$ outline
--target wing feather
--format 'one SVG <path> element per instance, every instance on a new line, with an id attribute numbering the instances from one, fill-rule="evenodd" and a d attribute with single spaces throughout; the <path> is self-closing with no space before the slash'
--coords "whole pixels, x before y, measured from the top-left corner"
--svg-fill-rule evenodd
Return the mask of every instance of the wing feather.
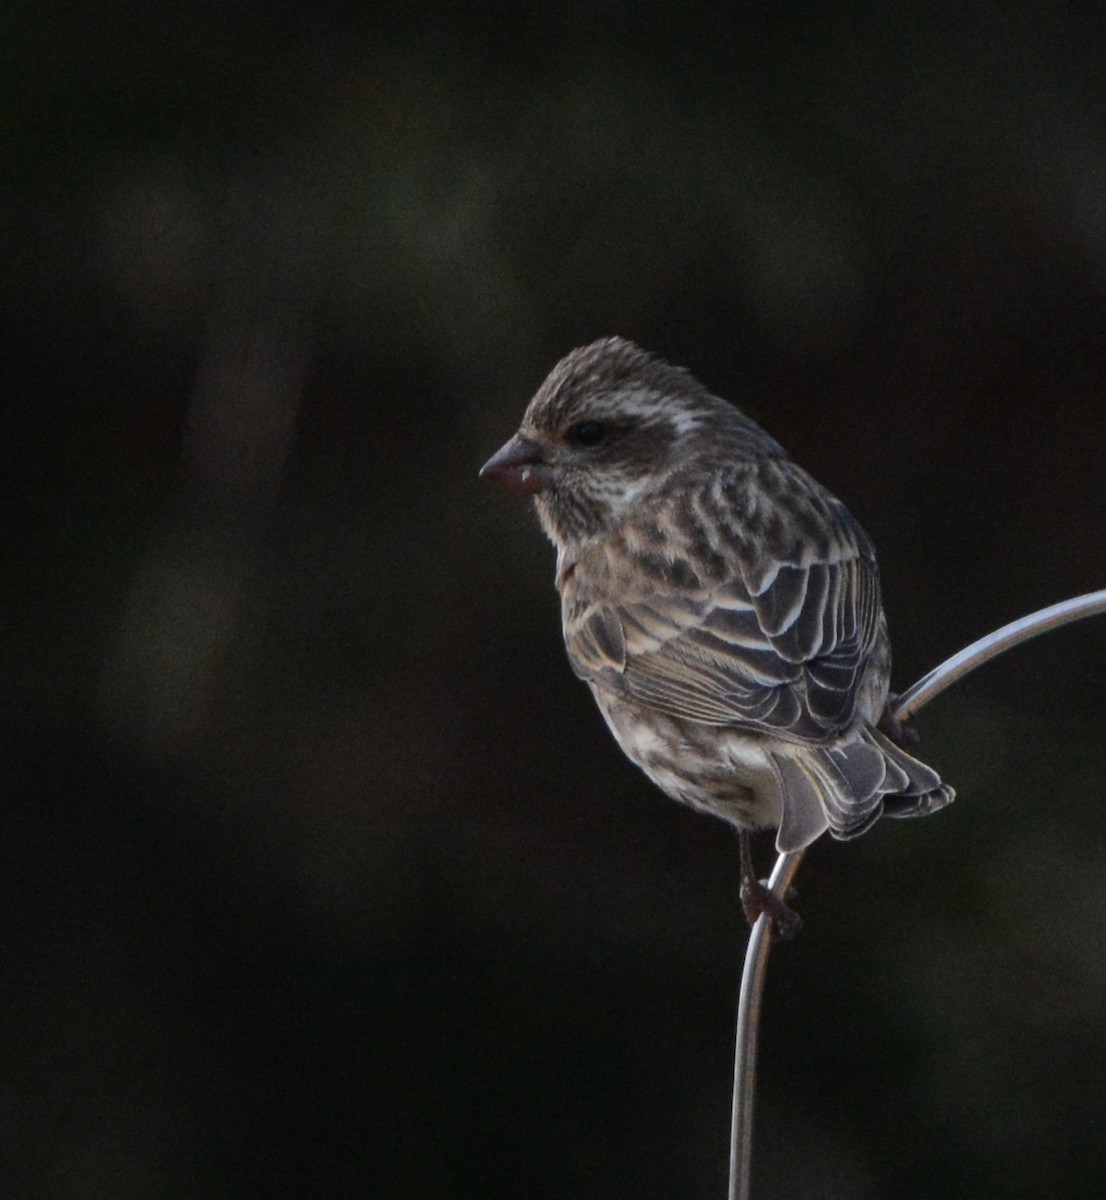
<path id="1" fill-rule="evenodd" d="M 709 724 L 769 732 L 788 740 L 816 744 L 830 741 L 853 721 L 869 661 L 882 627 L 878 577 L 873 552 L 862 530 L 841 505 L 788 461 L 774 460 L 765 467 L 783 475 L 766 494 L 783 498 L 770 504 L 761 498 L 761 527 L 732 529 L 723 557 L 734 566 L 728 578 L 679 591 L 670 581 L 682 572 L 659 573 L 646 593 L 630 599 L 574 600 L 575 617 L 565 619 L 565 636 L 574 669 L 595 688 L 674 717 Z"/>

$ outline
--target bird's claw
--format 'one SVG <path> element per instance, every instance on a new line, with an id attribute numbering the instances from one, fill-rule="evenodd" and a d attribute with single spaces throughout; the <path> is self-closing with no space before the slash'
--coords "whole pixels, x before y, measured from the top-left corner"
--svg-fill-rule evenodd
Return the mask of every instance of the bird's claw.
<path id="1" fill-rule="evenodd" d="M 797 898 L 794 888 L 788 888 L 785 898 L 778 895 L 761 879 L 743 882 L 741 890 L 741 901 L 746 918 L 752 927 L 762 915 L 767 915 L 773 933 L 778 940 L 789 941 L 796 937 L 802 926 L 801 917 L 786 903 Z"/>
<path id="2" fill-rule="evenodd" d="M 895 702 L 898 697 L 893 694 L 888 697 L 887 705 L 877 727 L 891 742 L 908 751 L 916 747 L 921 740 L 912 715 L 901 717 L 894 712 Z"/>

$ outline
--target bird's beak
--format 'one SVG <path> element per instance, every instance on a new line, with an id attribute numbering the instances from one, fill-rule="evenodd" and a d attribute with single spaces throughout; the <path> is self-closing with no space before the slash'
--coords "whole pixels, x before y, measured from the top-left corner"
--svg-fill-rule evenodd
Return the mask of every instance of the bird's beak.
<path id="1" fill-rule="evenodd" d="M 479 474 L 481 478 L 490 478 L 506 490 L 521 494 L 536 494 L 549 488 L 552 483 L 552 473 L 548 464 L 542 459 L 540 446 L 518 433 L 494 454 L 484 465 Z"/>

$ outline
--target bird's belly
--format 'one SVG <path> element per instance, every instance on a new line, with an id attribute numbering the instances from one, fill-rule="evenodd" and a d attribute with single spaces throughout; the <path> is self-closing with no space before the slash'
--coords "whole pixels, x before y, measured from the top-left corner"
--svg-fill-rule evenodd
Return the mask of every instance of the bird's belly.
<path id="1" fill-rule="evenodd" d="M 720 817 L 741 828 L 756 829 L 779 826 L 782 811 L 779 789 L 763 740 L 730 728 L 721 728 L 676 719 L 596 693 L 596 701 L 622 750 L 667 796 Z"/>

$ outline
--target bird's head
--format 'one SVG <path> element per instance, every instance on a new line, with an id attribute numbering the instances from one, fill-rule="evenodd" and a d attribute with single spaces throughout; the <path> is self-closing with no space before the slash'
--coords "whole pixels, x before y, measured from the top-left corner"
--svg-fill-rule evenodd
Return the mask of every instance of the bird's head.
<path id="1" fill-rule="evenodd" d="M 606 338 L 571 352 L 555 366 L 529 404 L 518 432 L 484 466 L 480 474 L 496 481 L 509 490 L 534 496 L 544 530 L 558 546 L 573 545 L 614 531 L 632 507 L 648 503 L 703 440 L 721 408 L 736 417 L 738 411 L 714 397 L 685 370 L 673 366 L 620 338 Z"/>

